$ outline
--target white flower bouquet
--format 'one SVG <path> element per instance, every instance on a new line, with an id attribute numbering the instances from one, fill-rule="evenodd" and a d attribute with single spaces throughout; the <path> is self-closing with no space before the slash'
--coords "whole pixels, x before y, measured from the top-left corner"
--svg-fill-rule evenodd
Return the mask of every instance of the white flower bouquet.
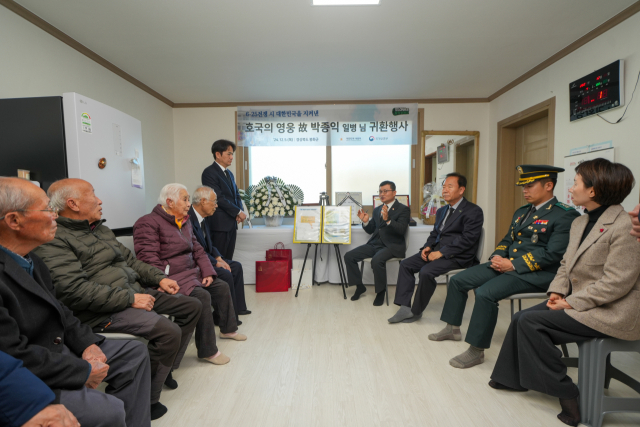
<path id="1" fill-rule="evenodd" d="M 244 199 L 249 211 L 250 217 L 253 218 L 267 216 L 271 217 L 276 216 L 292 216 L 296 205 L 302 204 L 304 196 L 302 190 L 298 187 L 294 185 L 286 185 L 281 179 L 274 177 L 264 177 L 257 185 L 248 187 L 245 193 Z"/>

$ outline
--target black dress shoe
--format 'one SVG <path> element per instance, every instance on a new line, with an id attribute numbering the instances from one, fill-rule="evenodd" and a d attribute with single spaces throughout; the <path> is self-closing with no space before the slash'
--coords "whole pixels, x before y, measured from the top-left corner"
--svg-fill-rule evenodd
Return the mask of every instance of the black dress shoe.
<path id="1" fill-rule="evenodd" d="M 154 404 L 151 404 L 151 411 L 150 409 L 151 420 L 155 420 L 160 418 L 161 417 L 166 414 L 167 410 L 166 406 L 165 406 L 159 402 L 158 402 Z"/>
<path id="2" fill-rule="evenodd" d="M 172 378 L 172 369 L 166 378 L 164 384 L 165 385 L 171 389 L 176 389 L 178 388 L 178 384 L 176 380 Z"/>
<path id="3" fill-rule="evenodd" d="M 251 314 L 251 311 L 247 310 L 243 310 L 236 313 L 239 315 L 247 315 Z"/>
<path id="4" fill-rule="evenodd" d="M 242 325 L 242 320 L 241 322 L 238 318 L 237 320 L 237 324 L 238 326 Z"/>

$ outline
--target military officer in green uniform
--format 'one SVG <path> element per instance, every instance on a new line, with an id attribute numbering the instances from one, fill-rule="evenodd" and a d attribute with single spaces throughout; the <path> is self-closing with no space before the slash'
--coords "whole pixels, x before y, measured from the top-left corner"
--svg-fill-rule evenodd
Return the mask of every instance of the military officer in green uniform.
<path id="1" fill-rule="evenodd" d="M 553 195 L 558 173 L 565 169 L 545 165 L 521 165 L 516 168 L 521 175 L 516 185 L 523 187 L 523 194 L 528 204 L 516 210 L 506 235 L 498 245 L 487 263 L 472 267 L 454 276 L 450 282 L 441 318 L 447 326 L 439 332 L 428 336 L 431 341 L 461 340 L 460 327 L 469 291 L 474 290 L 476 295 L 475 304 L 465 340 L 470 346 L 468 350 L 450 360 L 450 364 L 457 368 L 468 368 L 484 362 L 484 349 L 489 348 L 497 320 L 499 301 L 511 295 L 522 293 L 545 292 L 555 276 L 568 244 L 571 222 L 580 215 L 575 209 L 557 200 Z"/>

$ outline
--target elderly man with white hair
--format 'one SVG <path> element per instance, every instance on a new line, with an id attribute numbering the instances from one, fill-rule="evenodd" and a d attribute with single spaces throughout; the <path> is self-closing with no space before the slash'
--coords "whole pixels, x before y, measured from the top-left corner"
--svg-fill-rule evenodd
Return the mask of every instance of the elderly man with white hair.
<path id="1" fill-rule="evenodd" d="M 230 290 L 236 315 L 247 315 L 251 313 L 247 308 L 245 299 L 243 271 L 242 264 L 237 261 L 223 258 L 218 249 L 214 246 L 212 238 L 205 219 L 213 215 L 216 210 L 218 205 L 216 192 L 210 187 L 206 186 L 200 186 L 193 192 L 192 199 L 192 205 L 189 211 L 189 215 L 194 233 L 199 243 L 205 250 L 219 278 L 228 283 Z M 214 323 L 218 324 L 216 317 L 217 313 L 214 313 Z M 238 325 L 242 324 L 238 319 Z"/>
<path id="2" fill-rule="evenodd" d="M 83 426 L 128 427 L 150 427 L 149 397 L 150 393 L 150 372 L 148 352 L 141 342 L 130 340 L 107 340 L 91 331 L 90 327 L 82 324 L 64 304 L 57 299 L 48 268 L 40 258 L 32 252 L 38 246 L 54 239 L 57 227 L 56 219 L 58 210 L 49 204 L 49 199 L 41 188 L 22 178 L 0 178 L 0 350 L 23 362 L 24 366 L 46 384 L 55 393 L 55 402 L 66 406 Z M 105 394 L 95 390 L 103 380 L 108 384 Z"/>
<path id="3" fill-rule="evenodd" d="M 193 299 L 177 294 L 179 287 L 177 282 L 167 277 L 162 271 L 137 259 L 134 254 L 117 240 L 102 218 L 102 202 L 97 196 L 92 185 L 81 179 L 63 179 L 52 184 L 48 190 L 52 206 L 59 210 L 58 225 L 55 238 L 34 251 L 45 263 L 49 269 L 58 297 L 82 322 L 93 328 L 94 332 L 109 332 L 126 333 L 145 338 L 148 342 L 151 366 L 151 419 L 157 419 L 166 413 L 168 409 L 159 401 L 163 383 L 174 390 L 178 385 L 170 371 L 178 369 L 202 310 L 202 305 Z M 174 322 L 161 315 L 174 316 Z"/>
<path id="4" fill-rule="evenodd" d="M 214 305 L 220 314 L 220 338 L 245 341 L 247 336 L 237 333 L 236 317 L 229 288 L 225 281 L 218 279 L 206 253 L 195 237 L 189 219 L 190 197 L 185 186 L 175 183 L 165 185 L 161 191 L 157 206 L 148 214 L 140 218 L 134 225 L 134 246 L 138 259 L 158 268 L 180 285 L 179 293 L 198 299 L 202 304 L 203 310 L 195 329 L 196 346 L 198 350 L 198 357 L 215 364 L 224 364 L 229 362 L 229 358 L 218 350 L 216 345 L 214 324 L 208 308 Z"/>

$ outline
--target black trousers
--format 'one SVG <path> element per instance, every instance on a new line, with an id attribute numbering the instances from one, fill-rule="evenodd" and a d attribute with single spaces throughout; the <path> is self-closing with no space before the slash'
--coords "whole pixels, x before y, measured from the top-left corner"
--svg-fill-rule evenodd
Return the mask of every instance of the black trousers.
<path id="1" fill-rule="evenodd" d="M 452 259 L 440 258 L 434 261 L 424 261 L 421 256 L 421 252 L 416 254 L 403 260 L 400 265 L 397 282 L 396 294 L 394 302 L 397 305 L 411 307 L 412 311 L 415 315 L 421 314 L 426 308 L 437 286 L 436 277 L 444 274 L 449 271 L 461 268 L 457 261 Z M 418 287 L 412 306 L 411 301 L 414 292 L 415 284 L 415 279 L 414 274 L 419 272 L 419 278 Z"/>
<path id="2" fill-rule="evenodd" d="M 218 278 L 226 282 L 229 286 L 233 303 L 234 309 L 237 315 L 238 312 L 247 310 L 245 298 L 244 283 L 242 263 L 224 258 L 222 259 L 228 264 L 231 269 L 231 272 L 223 268 L 218 267 L 214 267 L 217 274 Z"/>
<path id="3" fill-rule="evenodd" d="M 211 231 L 210 234 L 212 241 L 213 246 L 219 251 L 223 259 L 227 259 L 232 260 L 235 249 L 237 231 L 236 227 L 229 231 Z"/>
<path id="4" fill-rule="evenodd" d="M 150 403 L 155 403 L 159 401 L 164 382 L 171 369 L 177 369 L 180 364 L 202 311 L 202 304 L 196 300 L 180 294 L 171 295 L 148 288 L 147 293 L 156 298 L 152 312 L 130 307 L 117 313 L 113 313 L 105 323 L 94 328 L 94 332 L 115 332 L 131 334 L 145 338 L 148 342 L 148 348 L 150 361 L 151 383 Z M 175 316 L 173 322 L 161 314 Z"/>
<path id="5" fill-rule="evenodd" d="M 579 396 L 578 388 L 567 374 L 567 366 L 561 361 L 562 353 L 555 345 L 585 341 L 594 338 L 609 337 L 574 320 L 563 310 L 550 310 L 545 302 L 519 312 L 513 317 L 491 377 L 496 382 L 518 390 L 533 390 L 563 399 L 571 399 Z"/>
<path id="6" fill-rule="evenodd" d="M 394 257 L 391 250 L 381 245 L 377 245 L 365 244 L 354 249 L 346 253 L 344 257 L 349 286 L 362 286 L 362 276 L 359 263 L 366 258 L 372 258 L 371 264 L 374 276 L 375 292 L 377 293 L 385 291 L 387 283 L 386 261 Z"/>

